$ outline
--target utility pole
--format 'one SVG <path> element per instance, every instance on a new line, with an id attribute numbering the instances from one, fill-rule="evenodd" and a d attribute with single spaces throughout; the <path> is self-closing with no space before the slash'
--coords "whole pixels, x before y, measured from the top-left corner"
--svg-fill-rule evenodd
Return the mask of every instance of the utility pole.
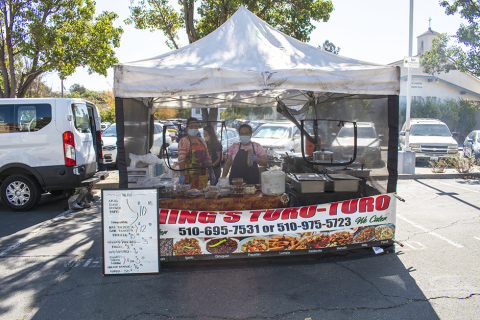
<path id="1" fill-rule="evenodd" d="M 412 68 L 408 68 L 407 90 L 407 94 L 406 103 L 407 103 L 406 110 L 406 121 L 405 144 L 405 151 L 410 151 L 411 149 L 409 146 L 410 119 L 411 107 L 411 96 L 412 74 Z M 410 0 L 409 28 L 409 57 L 412 57 L 413 53 L 413 20 L 414 0 Z"/>
<path id="2" fill-rule="evenodd" d="M 63 99 L 64 95 L 64 90 L 63 79 L 61 79 L 61 96 Z"/>
<path id="3" fill-rule="evenodd" d="M 407 67 L 408 73 L 407 85 L 406 110 L 405 137 L 405 144 L 403 150 L 399 151 L 398 156 L 398 174 L 415 174 L 415 152 L 412 152 L 409 144 L 410 124 L 411 102 L 412 71 L 413 67 L 419 68 L 419 60 L 417 57 L 413 58 L 413 22 L 414 0 L 410 0 L 409 27 L 409 56 L 404 58 L 404 67 Z"/>

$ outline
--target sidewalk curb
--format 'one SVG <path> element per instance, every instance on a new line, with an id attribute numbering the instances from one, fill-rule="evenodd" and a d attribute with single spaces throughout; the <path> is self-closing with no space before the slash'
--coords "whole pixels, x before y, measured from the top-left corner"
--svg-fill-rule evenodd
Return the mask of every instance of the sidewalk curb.
<path id="1" fill-rule="evenodd" d="M 104 183 L 100 182 L 96 184 L 95 184 L 93 188 L 93 190 L 97 190 L 111 188 L 118 189 L 119 187 L 119 183 L 117 182 L 108 182 Z"/>
<path id="2" fill-rule="evenodd" d="M 473 177 L 480 178 L 480 172 L 473 172 L 469 173 L 443 173 L 421 174 L 399 174 L 398 176 L 398 180 L 419 179 L 462 179 L 466 177 Z"/>

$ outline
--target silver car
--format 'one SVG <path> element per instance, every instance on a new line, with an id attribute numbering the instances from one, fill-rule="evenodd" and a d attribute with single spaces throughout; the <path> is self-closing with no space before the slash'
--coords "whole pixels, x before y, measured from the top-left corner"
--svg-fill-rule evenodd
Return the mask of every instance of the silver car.
<path id="1" fill-rule="evenodd" d="M 374 124 L 370 122 L 357 122 L 357 156 L 361 158 L 365 158 L 373 160 L 373 162 L 381 160 L 381 154 L 380 139 L 376 132 Z M 331 151 L 334 152 L 334 159 L 348 160 L 353 157 L 354 145 L 354 128 L 352 123 L 347 123 L 340 130 L 333 141 L 331 147 Z M 364 159 L 360 159 L 359 160 L 364 161 Z"/>
<path id="2" fill-rule="evenodd" d="M 294 152 L 301 152 L 301 138 L 299 129 L 291 122 L 272 122 L 270 123 L 266 123 L 260 126 L 255 132 L 252 137 L 252 141 L 259 143 L 265 150 L 272 149 L 275 151 L 289 151 L 294 150 Z"/>

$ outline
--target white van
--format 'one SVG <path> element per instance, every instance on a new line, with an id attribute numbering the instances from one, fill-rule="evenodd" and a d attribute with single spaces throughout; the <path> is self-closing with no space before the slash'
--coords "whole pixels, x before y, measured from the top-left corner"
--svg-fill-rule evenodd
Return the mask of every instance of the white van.
<path id="1" fill-rule="evenodd" d="M 67 195 L 72 194 L 75 189 L 93 184 L 108 176 L 106 169 L 102 154 L 100 130 L 100 117 L 97 107 L 91 102 L 81 99 L 19 98 L 21 99 L 0 99 L 0 177 L 1 199 L 6 206 L 14 210 L 27 211 L 39 202 L 42 193 L 47 192 Z"/>

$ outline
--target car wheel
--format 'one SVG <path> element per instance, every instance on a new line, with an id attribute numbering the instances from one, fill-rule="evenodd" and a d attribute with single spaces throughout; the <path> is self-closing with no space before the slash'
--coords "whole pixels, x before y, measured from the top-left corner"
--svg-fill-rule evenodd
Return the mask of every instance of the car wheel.
<path id="1" fill-rule="evenodd" d="M 42 190 L 37 181 L 29 176 L 21 174 L 16 174 L 8 177 L 2 182 L 1 193 L 1 197 L 4 204 L 11 209 L 17 211 L 26 211 L 30 209 L 40 201 Z"/>

